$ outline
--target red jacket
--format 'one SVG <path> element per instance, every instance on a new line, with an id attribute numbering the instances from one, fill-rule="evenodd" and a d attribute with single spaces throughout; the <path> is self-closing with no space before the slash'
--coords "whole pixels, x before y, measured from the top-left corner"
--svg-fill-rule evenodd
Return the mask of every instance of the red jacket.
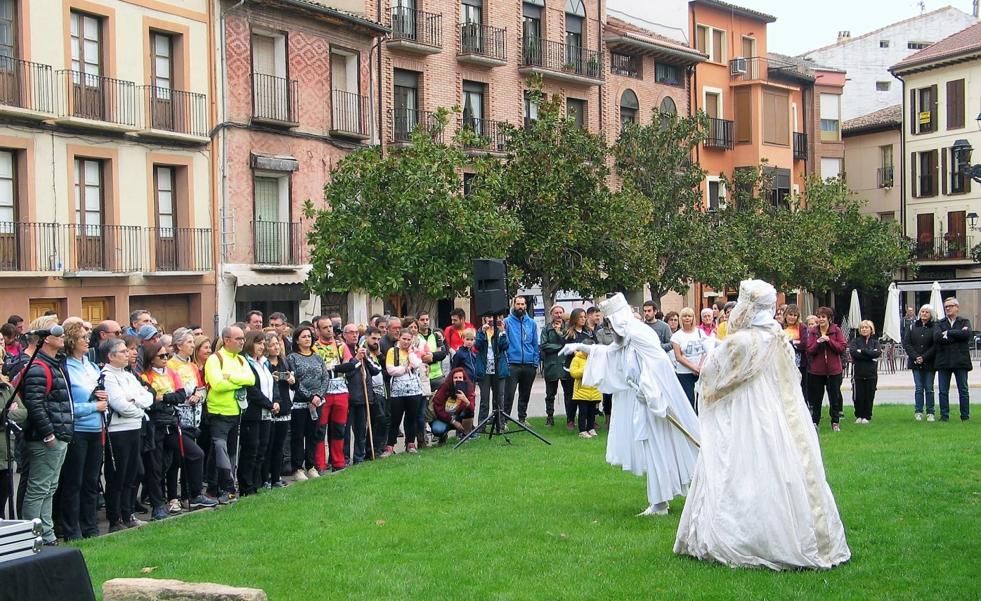
<path id="1" fill-rule="evenodd" d="M 455 353 L 463 344 L 462 331 L 468 328 L 476 330 L 472 324 L 466 321 L 462 330 L 458 330 L 451 325 L 446 327 L 443 332 L 445 341 L 448 347 Z"/>
<path id="2" fill-rule="evenodd" d="M 457 416 L 464 415 L 468 415 L 472 418 L 476 399 L 474 386 L 463 368 L 455 368 L 446 377 L 443 383 L 439 388 L 433 397 L 432 402 L 433 409 L 438 419 L 448 424 L 453 421 L 453 417 L 446 409 L 446 402 L 449 396 L 455 396 L 456 392 L 453 382 L 453 373 L 458 371 L 463 372 L 464 378 L 467 388 L 466 396 L 469 404 L 466 408 L 462 408 L 457 412 Z"/>
<path id="3" fill-rule="evenodd" d="M 836 375 L 841 374 L 843 370 L 841 359 L 841 354 L 847 350 L 847 342 L 840 328 L 832 323 L 828 329 L 828 342 L 817 342 L 820 335 L 818 326 L 809 329 L 805 341 L 808 361 L 807 368 L 808 373 L 821 376 Z"/>

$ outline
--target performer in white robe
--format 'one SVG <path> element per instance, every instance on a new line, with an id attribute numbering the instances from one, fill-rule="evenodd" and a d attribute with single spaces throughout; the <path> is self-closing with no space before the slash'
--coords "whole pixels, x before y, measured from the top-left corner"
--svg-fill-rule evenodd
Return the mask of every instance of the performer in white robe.
<path id="1" fill-rule="evenodd" d="M 743 281 L 737 305 L 730 315 L 727 337 L 708 357 L 701 372 L 702 394 L 700 401 L 701 451 L 691 489 L 684 508 L 673 552 L 737 567 L 765 567 L 775 570 L 806 568 L 828 569 L 851 558 L 834 498 L 825 477 L 818 439 L 803 399 L 792 351 L 774 317 L 777 292 L 768 283 L 757 280 Z"/>
<path id="2" fill-rule="evenodd" d="M 698 451 L 695 443 L 699 436 L 698 421 L 656 333 L 644 323 L 636 319 L 622 294 L 618 294 L 599 305 L 615 332 L 615 343 L 608 345 L 567 344 L 560 353 L 569 354 L 579 350 L 589 354 L 582 384 L 597 387 L 604 393 L 612 394 L 612 418 L 610 423 L 606 457 L 607 461 L 637 475 L 646 475 L 649 507 L 639 515 L 667 515 L 669 500 L 686 493 L 694 472 Z M 670 415 L 677 426 L 668 421 Z"/>

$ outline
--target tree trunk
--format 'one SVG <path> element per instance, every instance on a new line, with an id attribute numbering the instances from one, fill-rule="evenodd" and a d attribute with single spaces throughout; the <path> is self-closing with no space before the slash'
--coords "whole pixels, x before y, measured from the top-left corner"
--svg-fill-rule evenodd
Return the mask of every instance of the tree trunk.
<path id="1" fill-rule="evenodd" d="M 543 278 L 540 285 L 542 300 L 544 307 L 545 314 L 547 317 L 551 308 L 555 303 L 555 298 L 556 292 L 553 288 L 549 280 L 545 278 Z M 529 316 L 534 317 L 533 310 L 529 307 Z"/>
<path id="2" fill-rule="evenodd" d="M 428 312 L 435 319 L 437 304 L 437 300 L 424 293 L 413 293 L 405 292 L 406 303 L 405 312 L 407 316 L 417 316 L 422 312 Z"/>

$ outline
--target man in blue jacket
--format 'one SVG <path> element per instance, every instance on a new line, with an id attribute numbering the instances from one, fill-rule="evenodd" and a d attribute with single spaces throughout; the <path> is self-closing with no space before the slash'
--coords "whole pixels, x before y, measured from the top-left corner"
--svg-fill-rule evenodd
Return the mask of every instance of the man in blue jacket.
<path id="1" fill-rule="evenodd" d="M 518 392 L 518 421 L 525 423 L 531 390 L 539 362 L 539 335 L 536 322 L 527 315 L 527 302 L 524 297 L 518 296 L 514 299 L 511 313 L 505 320 L 505 331 L 508 341 L 508 348 L 506 352 L 506 358 L 509 373 L 507 377 L 504 404 L 504 409 L 509 416 L 511 414 L 516 388 Z"/>

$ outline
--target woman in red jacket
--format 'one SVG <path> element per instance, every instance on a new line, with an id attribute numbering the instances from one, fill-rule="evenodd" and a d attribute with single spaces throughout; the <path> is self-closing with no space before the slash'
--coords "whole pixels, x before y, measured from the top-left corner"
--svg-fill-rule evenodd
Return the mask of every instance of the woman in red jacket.
<path id="1" fill-rule="evenodd" d="M 462 439 L 473 427 L 475 399 L 475 387 L 463 368 L 458 367 L 453 369 L 433 397 L 432 404 L 435 417 L 431 424 L 433 435 L 439 438 L 439 444 L 444 444 L 450 429 L 456 430 L 458 437 Z"/>
<path id="2" fill-rule="evenodd" d="M 825 389 L 828 394 L 833 431 L 840 431 L 839 421 L 843 404 L 841 389 L 843 368 L 840 355 L 847 350 L 847 342 L 840 328 L 832 322 L 834 312 L 828 307 L 819 307 L 816 312 L 818 322 L 816 326 L 809 329 L 806 338 L 806 344 L 808 380 L 808 400 L 814 425 L 818 427 Z"/>

